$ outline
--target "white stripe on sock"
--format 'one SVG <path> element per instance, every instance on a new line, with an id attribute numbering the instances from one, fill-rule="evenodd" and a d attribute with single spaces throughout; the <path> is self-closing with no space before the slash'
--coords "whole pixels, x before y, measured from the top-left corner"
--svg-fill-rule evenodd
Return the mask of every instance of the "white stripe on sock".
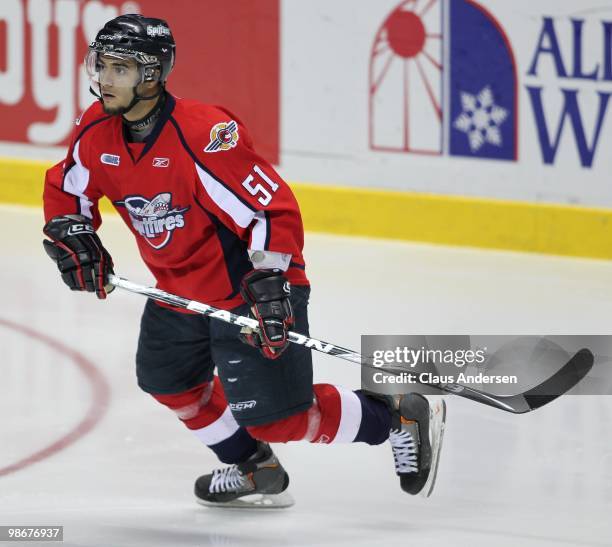
<path id="1" fill-rule="evenodd" d="M 193 430 L 193 432 L 202 442 L 208 446 L 216 444 L 227 439 L 233 435 L 239 428 L 238 424 L 233 417 L 229 407 L 227 407 L 222 415 L 209 425 L 197 430 Z"/>
<path id="2" fill-rule="evenodd" d="M 340 421 L 337 433 L 332 443 L 349 443 L 354 441 L 361 425 L 362 413 L 362 409 L 360 400 L 354 392 L 338 386 L 334 386 L 340 395 L 341 403 L 341 412 Z"/>

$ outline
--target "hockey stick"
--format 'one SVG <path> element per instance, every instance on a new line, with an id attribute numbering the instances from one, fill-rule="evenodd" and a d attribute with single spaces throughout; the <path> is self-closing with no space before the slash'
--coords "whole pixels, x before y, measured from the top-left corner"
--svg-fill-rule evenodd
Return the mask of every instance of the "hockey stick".
<path id="1" fill-rule="evenodd" d="M 508 396 L 495 395 L 455 383 L 441 384 L 423 384 L 505 411 L 517 414 L 529 412 L 549 403 L 568 391 L 581 381 L 592 368 L 595 358 L 589 349 L 581 349 L 556 373 L 537 386 L 519 394 Z M 155 288 L 137 284 L 112 274 L 108 277 L 110 284 L 133 293 L 141 294 L 153 299 L 176 307 L 185 309 L 235 325 L 259 330 L 259 323 L 255 319 L 234 314 L 197 301 L 187 299 Z M 367 367 L 398 375 L 402 373 L 372 366 L 357 352 L 334 344 L 293 332 L 288 332 L 289 342 Z"/>

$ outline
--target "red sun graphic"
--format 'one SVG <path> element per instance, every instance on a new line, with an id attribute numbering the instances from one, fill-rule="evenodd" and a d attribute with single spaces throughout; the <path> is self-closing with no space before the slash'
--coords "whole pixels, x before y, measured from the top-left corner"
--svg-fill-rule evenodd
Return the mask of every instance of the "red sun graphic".
<path id="1" fill-rule="evenodd" d="M 395 11 L 390 15 L 385 24 L 387 32 L 387 39 L 392 50 L 401 57 L 408 58 L 414 57 L 423 51 L 427 37 L 425 27 L 421 18 L 413 12 L 407 11 Z"/>
<path id="2" fill-rule="evenodd" d="M 383 19 L 376 35 L 370 56 L 369 93 L 369 118 L 370 148 L 374 150 L 440 155 L 442 151 L 443 84 L 443 61 L 444 41 L 443 28 L 444 0 L 403 0 Z"/>

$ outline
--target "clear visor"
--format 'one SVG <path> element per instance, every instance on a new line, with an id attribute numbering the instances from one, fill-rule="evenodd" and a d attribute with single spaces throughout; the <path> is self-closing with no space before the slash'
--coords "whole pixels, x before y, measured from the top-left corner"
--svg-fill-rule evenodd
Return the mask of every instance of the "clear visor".
<path id="1" fill-rule="evenodd" d="M 104 53 L 93 50 L 89 50 L 85 58 L 85 66 L 88 76 L 97 89 L 98 85 L 103 88 L 133 88 L 144 81 L 144 67 L 131 56 L 127 55 L 112 53 Z"/>

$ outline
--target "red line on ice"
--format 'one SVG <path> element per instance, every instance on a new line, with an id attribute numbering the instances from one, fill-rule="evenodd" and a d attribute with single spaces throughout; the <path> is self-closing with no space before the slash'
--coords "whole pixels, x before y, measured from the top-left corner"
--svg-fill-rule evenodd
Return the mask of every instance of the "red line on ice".
<path id="1" fill-rule="evenodd" d="M 29 466 L 48 458 L 79 440 L 92 430 L 100 422 L 106 411 L 110 400 L 110 389 L 107 381 L 95 365 L 78 352 L 47 336 L 28 327 L 0 318 L 0 325 L 18 332 L 28 337 L 43 343 L 57 352 L 70 358 L 89 381 L 92 389 L 92 399 L 88 412 L 76 427 L 46 447 L 12 464 L 0 469 L 0 477 L 19 471 Z"/>

